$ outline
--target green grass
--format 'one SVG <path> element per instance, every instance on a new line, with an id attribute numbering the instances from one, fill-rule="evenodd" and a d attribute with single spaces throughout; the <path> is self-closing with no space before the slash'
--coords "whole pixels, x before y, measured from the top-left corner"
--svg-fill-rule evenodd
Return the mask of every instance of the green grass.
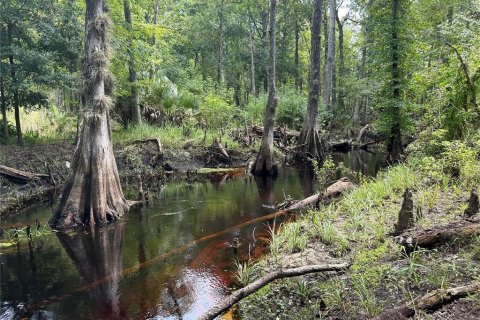
<path id="1" fill-rule="evenodd" d="M 153 137 L 159 138 L 162 145 L 162 147 L 170 149 L 181 149 L 187 141 L 194 146 L 210 146 L 213 142 L 215 138 L 219 138 L 221 134 L 220 130 L 207 130 L 206 134 L 201 128 L 190 126 L 176 126 L 170 125 L 162 127 L 154 126 L 145 123 L 139 124 L 141 125 L 130 126 L 126 129 L 118 129 L 113 131 L 113 141 L 121 144 L 125 144 L 137 140 Z M 222 144 L 229 149 L 237 149 L 240 147 L 238 143 L 231 138 L 228 131 L 222 136 Z"/>
<path id="2" fill-rule="evenodd" d="M 364 179 L 360 186 L 344 195 L 340 201 L 331 203 L 317 210 L 307 212 L 300 220 L 282 225 L 278 233 L 273 235 L 270 246 L 271 256 L 286 255 L 303 250 L 312 243 L 321 242 L 329 252 L 333 252 L 352 262 L 350 269 L 340 278 L 307 282 L 303 279 L 298 280 L 288 293 L 288 297 L 297 296 L 303 299 L 312 285 L 321 292 L 321 299 L 325 306 L 320 314 L 321 318 L 332 316 L 331 312 L 341 312 L 332 315 L 341 318 L 347 315 L 364 314 L 370 317 L 377 315 L 389 304 L 394 303 L 398 304 L 431 290 L 449 287 L 462 282 L 480 278 L 480 269 L 477 264 L 480 259 L 480 237 L 474 237 L 463 247 L 456 244 L 452 244 L 459 252 L 461 262 L 452 263 L 450 249 L 441 250 L 417 251 L 412 254 L 405 254 L 389 234 L 393 230 L 401 204 L 403 191 L 408 187 L 414 192 L 414 202 L 420 218 L 417 224 L 421 227 L 435 223 L 435 219 L 458 219 L 465 205 L 454 202 L 460 197 L 466 196 L 473 181 L 478 181 L 480 173 L 472 170 L 480 164 L 478 160 L 469 160 L 462 163 L 459 177 L 453 177 L 435 162 L 413 159 L 407 162 L 389 168 L 373 179 Z M 305 306 L 296 309 L 286 316 L 299 315 L 309 308 Z M 244 303 L 254 304 L 258 297 L 255 295 Z M 433 217 L 438 211 L 440 207 L 444 216 Z M 465 270 L 463 276 L 458 270 Z M 311 305 L 315 304 L 317 300 L 313 299 Z M 250 307 L 246 310 L 256 310 Z"/>

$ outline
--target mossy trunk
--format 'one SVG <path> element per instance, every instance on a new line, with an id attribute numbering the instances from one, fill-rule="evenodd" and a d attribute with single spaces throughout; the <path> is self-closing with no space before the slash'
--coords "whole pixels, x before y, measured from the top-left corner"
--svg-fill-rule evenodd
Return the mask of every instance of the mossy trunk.
<path id="1" fill-rule="evenodd" d="M 253 170 L 253 174 L 265 176 L 275 176 L 277 173 L 277 167 L 274 160 L 273 141 L 274 124 L 275 114 L 278 103 L 278 98 L 276 95 L 276 87 L 275 80 L 276 76 L 275 63 L 276 58 L 275 35 L 275 25 L 276 21 L 275 17 L 276 13 L 276 0 L 270 0 L 270 32 L 269 69 L 268 98 L 264 118 L 264 128 L 261 145 Z"/>
<path id="2" fill-rule="evenodd" d="M 105 3 L 101 0 L 87 0 L 86 13 L 86 23 L 85 60 L 83 68 L 83 100 L 86 102 L 82 128 L 72 163 L 72 170 L 65 185 L 60 202 L 50 222 L 51 226 L 56 229 L 67 229 L 83 225 L 103 224 L 115 220 L 129 210 L 129 206 L 123 195 L 113 150 L 108 110 L 111 105 L 111 78 L 107 71 L 108 53 L 106 40 L 109 21 L 105 12 Z"/>

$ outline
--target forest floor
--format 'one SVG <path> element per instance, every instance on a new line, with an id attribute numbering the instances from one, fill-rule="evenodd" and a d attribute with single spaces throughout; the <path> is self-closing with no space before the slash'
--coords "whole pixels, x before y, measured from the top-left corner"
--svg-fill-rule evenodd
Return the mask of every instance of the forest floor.
<path id="1" fill-rule="evenodd" d="M 351 262 L 351 266 L 344 273 L 314 274 L 273 282 L 241 302 L 237 312 L 242 319 L 369 319 L 387 310 L 402 306 L 433 290 L 462 286 L 480 281 L 480 234 L 437 244 L 428 248 L 418 248 L 410 253 L 397 243 L 397 238 L 392 234 L 402 203 L 402 194 L 406 188 L 412 189 L 416 220 L 415 226 L 406 233 L 449 225 L 466 220 L 464 214 L 471 188 L 478 183 L 478 171 L 470 178 L 454 178 L 421 159 L 391 167 L 374 179 L 366 180 L 339 201 L 307 212 L 298 221 L 280 226 L 279 232 L 273 233 L 270 245 L 271 253 L 259 261 L 246 264 L 237 274 L 238 280 L 248 282 L 279 267 L 295 267 L 316 264 Z M 417 309 L 414 319 L 480 319 L 480 294 L 458 300 L 427 313 Z"/>

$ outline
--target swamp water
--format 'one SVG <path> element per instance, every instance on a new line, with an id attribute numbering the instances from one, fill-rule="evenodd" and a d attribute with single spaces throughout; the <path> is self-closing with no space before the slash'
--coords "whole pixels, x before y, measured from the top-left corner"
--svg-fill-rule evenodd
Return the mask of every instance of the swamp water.
<path id="1" fill-rule="evenodd" d="M 259 256 L 268 249 L 268 227 L 273 221 L 263 217 L 276 211 L 273 205 L 284 200 L 286 194 L 298 200 L 315 192 L 315 183 L 311 172 L 287 168 L 281 170 L 276 181 L 260 179 L 248 176 L 235 177 L 213 174 L 210 182 L 188 184 L 184 183 L 169 183 L 152 199 L 149 207 L 132 211 L 116 223 L 94 230 L 82 230 L 67 235 L 51 234 L 34 237 L 32 241 L 21 241 L 16 245 L 2 250 L 0 257 L 1 285 L 0 302 L 0 319 L 20 319 L 26 317 L 37 319 L 196 319 L 227 294 L 234 280 L 235 261 L 245 261 Z M 334 162 L 343 161 L 346 167 L 366 175 L 374 175 L 381 166 L 380 157 L 363 151 L 356 151 L 345 154 L 333 154 Z M 42 208 L 30 213 L 2 220 L 3 229 L 16 224 L 32 224 L 36 218 L 45 223 L 51 216 L 51 208 Z"/>

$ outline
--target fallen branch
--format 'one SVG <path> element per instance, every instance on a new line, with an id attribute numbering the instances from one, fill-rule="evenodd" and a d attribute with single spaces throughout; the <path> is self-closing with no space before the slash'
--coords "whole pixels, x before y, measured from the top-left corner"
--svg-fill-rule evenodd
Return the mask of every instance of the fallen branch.
<path id="1" fill-rule="evenodd" d="M 16 169 L 2 165 L 0 165 L 0 174 L 10 179 L 26 181 L 36 181 L 42 179 L 48 179 L 49 175 L 45 174 L 33 173 L 21 170 Z"/>
<path id="2" fill-rule="evenodd" d="M 469 295 L 480 293 L 480 281 L 466 286 L 436 290 L 426 294 L 423 296 L 416 299 L 411 303 L 398 308 L 386 311 L 371 320 L 384 320 L 408 318 L 414 316 L 417 310 L 428 311 L 433 311 L 444 305 Z"/>
<path id="3" fill-rule="evenodd" d="M 427 248 L 440 243 L 444 243 L 459 238 L 480 234 L 480 222 L 463 221 L 461 222 L 454 223 L 437 228 L 419 231 L 412 234 L 403 235 L 396 238 L 397 243 L 407 248 L 411 249 L 417 247 L 423 247 Z"/>
<path id="4" fill-rule="evenodd" d="M 339 196 L 346 191 L 353 189 L 356 186 L 347 178 L 343 177 L 328 187 L 324 192 L 313 195 L 307 198 L 297 202 L 286 209 L 292 210 L 306 207 L 310 205 L 314 205 L 319 202 L 325 202 L 331 199 Z"/>
<path id="5" fill-rule="evenodd" d="M 341 264 L 335 264 L 331 265 L 327 264 L 323 265 L 314 265 L 288 269 L 281 269 L 270 273 L 262 277 L 241 289 L 235 291 L 225 299 L 211 309 L 199 319 L 204 320 L 210 320 L 215 318 L 219 315 L 226 311 L 236 303 L 255 292 L 276 279 L 299 276 L 311 273 L 330 271 L 342 271 L 349 267 L 349 263 L 343 263 Z"/>

